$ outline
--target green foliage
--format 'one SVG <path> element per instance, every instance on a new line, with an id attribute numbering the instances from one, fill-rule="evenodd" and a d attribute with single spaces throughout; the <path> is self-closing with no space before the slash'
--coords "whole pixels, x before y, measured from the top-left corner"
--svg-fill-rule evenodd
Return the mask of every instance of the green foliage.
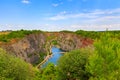
<path id="1" fill-rule="evenodd" d="M 86 66 L 86 71 L 88 71 L 91 75 L 90 80 L 120 80 L 120 53 L 119 55 L 120 49 L 120 40 L 116 39 L 117 38 L 112 38 L 111 40 L 110 35 L 109 33 L 108 35 L 101 38 L 101 40 L 97 40 L 94 45 L 95 47 L 94 53 L 89 57 L 89 61 L 87 65 Z"/>
<path id="2" fill-rule="evenodd" d="M 92 38 L 93 39 L 100 38 L 101 35 L 102 37 L 103 32 L 88 31 L 79 30 L 75 32 L 77 34 L 82 36 L 83 37 Z"/>
<path id="3" fill-rule="evenodd" d="M 47 54 L 45 53 L 39 53 L 40 59 L 39 58 L 39 63 L 43 61 L 45 56 L 47 56 Z"/>
<path id="4" fill-rule="evenodd" d="M 35 76 L 34 74 L 33 67 L 29 64 L 28 64 L 25 62 L 21 60 L 20 59 L 10 55 L 5 52 L 4 50 L 0 49 L 0 80 L 33 80 Z"/>
<path id="5" fill-rule="evenodd" d="M 46 68 L 42 69 L 39 71 L 20 59 L 10 55 L 5 52 L 4 50 L 0 49 L 0 80 L 120 80 L 120 53 L 119 55 L 120 49 L 120 31 L 112 31 L 100 32 L 88 31 L 84 31 L 78 30 L 80 31 L 76 31 L 75 33 L 84 37 L 86 37 L 91 38 L 95 40 L 94 47 L 77 50 L 72 51 L 65 54 L 59 59 L 57 66 L 53 66 L 55 65 L 50 63 Z M 30 31 L 22 30 L 20 31 L 14 31 L 9 34 L 5 35 L 0 35 L 0 41 L 7 42 L 14 38 L 23 38 L 23 37 L 32 33 L 40 32 L 38 31 Z M 47 37 L 48 42 L 49 41 L 53 39 L 52 44 L 56 45 L 58 44 L 56 40 L 53 40 L 56 37 L 54 35 Z M 42 53 L 40 53 L 39 56 L 40 56 L 40 60 L 37 62 L 41 62 L 46 54 Z M 29 55 L 30 58 L 33 55 Z"/>
<path id="6" fill-rule="evenodd" d="M 73 31 L 64 30 L 62 31 L 59 32 L 69 33 L 73 33 Z"/>
<path id="7" fill-rule="evenodd" d="M 87 31 L 79 30 L 74 33 L 80 35 L 82 35 L 80 36 L 85 37 L 95 39 L 100 39 L 102 37 L 106 36 L 106 34 L 109 34 L 111 38 L 116 38 L 120 39 L 120 35 L 119 37 L 120 33 L 120 31 Z"/>
<path id="8" fill-rule="evenodd" d="M 31 30 L 33 31 L 27 30 L 21 30 L 19 31 L 13 31 L 8 34 L 4 35 L 0 35 L 0 41 L 4 42 L 8 42 L 12 39 L 17 38 L 21 38 L 26 37 L 24 36 L 34 33 L 38 33 L 43 31 L 37 30 Z"/>
<path id="9" fill-rule="evenodd" d="M 97 38 L 94 44 L 94 48 L 90 48 L 78 50 L 73 51 L 68 53 L 61 57 L 58 63 L 57 70 L 57 80 L 88 80 L 120 80 L 120 53 L 119 55 L 120 49 L 120 40 L 118 38 L 114 38 L 110 35 L 112 34 L 108 32 L 109 33 L 103 33 L 104 36 L 101 36 L 98 40 Z"/>
<path id="10" fill-rule="evenodd" d="M 39 80 L 57 80 L 56 77 L 56 69 L 54 65 L 55 64 L 49 63 L 46 68 L 42 69 L 41 73 L 42 75 L 41 74 L 41 79 Z"/>
<path id="11" fill-rule="evenodd" d="M 45 56 L 47 56 L 47 54 L 45 53 L 41 53 L 40 51 L 39 56 L 39 60 L 35 63 L 33 63 L 33 66 L 35 66 L 42 62 L 43 61 Z"/>
<path id="12" fill-rule="evenodd" d="M 106 35 L 102 37 L 99 38 L 101 39 L 96 39 L 95 44 L 94 42 L 94 47 L 89 48 L 89 47 L 83 49 L 77 50 L 72 51 L 65 54 L 59 59 L 57 67 L 50 67 L 50 66 L 42 70 L 41 74 L 41 80 L 74 80 L 120 80 L 120 53 L 119 55 L 120 49 L 120 40 L 116 38 L 112 38 L 111 36 L 112 35 L 108 33 L 103 35 Z"/>
<path id="13" fill-rule="evenodd" d="M 58 67 L 58 79 L 56 80 L 86 80 L 88 77 L 88 73 L 86 73 L 85 68 L 86 62 L 89 60 L 87 60 L 90 53 L 87 53 L 87 51 L 81 50 L 74 50 L 74 51 L 67 53 L 59 59 L 57 67 Z"/>
<path id="14" fill-rule="evenodd" d="M 55 37 L 52 33 L 51 35 L 47 37 L 47 41 L 49 41 L 55 38 Z"/>
<path id="15" fill-rule="evenodd" d="M 51 44 L 52 43 L 54 45 L 58 45 L 58 44 L 57 40 L 52 40 Z"/>

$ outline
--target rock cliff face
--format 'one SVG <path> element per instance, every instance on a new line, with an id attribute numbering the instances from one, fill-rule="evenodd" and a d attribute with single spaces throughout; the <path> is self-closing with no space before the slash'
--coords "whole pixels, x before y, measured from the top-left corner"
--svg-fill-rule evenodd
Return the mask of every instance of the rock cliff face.
<path id="1" fill-rule="evenodd" d="M 80 48 L 88 46 L 92 44 L 93 42 L 93 40 L 86 38 L 84 38 L 78 35 L 71 33 L 66 33 L 68 34 L 64 33 L 61 33 L 59 37 L 58 38 L 58 42 L 61 49 L 65 51 L 70 51 L 76 49 L 80 49 Z"/>
<path id="2" fill-rule="evenodd" d="M 75 34 L 71 33 L 67 33 L 59 32 L 60 33 L 56 32 L 58 33 L 43 33 L 31 34 L 27 36 L 22 39 L 11 44 L 9 44 L 1 45 L 2 48 L 6 49 L 6 51 L 9 51 L 7 52 L 12 53 L 18 57 L 19 57 L 26 61 L 27 62 L 32 63 L 36 63 L 41 58 L 40 55 L 41 54 L 47 54 L 50 48 L 51 48 L 52 40 L 56 40 L 57 41 L 57 45 L 63 50 L 68 51 L 81 48 L 81 47 L 85 47 L 91 45 L 93 41 L 91 39 L 83 38 Z"/>
<path id="3" fill-rule="evenodd" d="M 46 50 L 44 46 L 46 42 L 46 38 L 45 38 L 44 34 L 33 34 L 29 35 L 15 43 L 11 44 L 6 45 L 8 44 L 1 46 L 7 51 L 11 53 L 12 53 L 18 57 L 19 57 L 26 61 L 27 62 L 34 63 L 38 61 L 40 57 L 39 54 L 42 53 L 40 54 L 46 53 Z"/>

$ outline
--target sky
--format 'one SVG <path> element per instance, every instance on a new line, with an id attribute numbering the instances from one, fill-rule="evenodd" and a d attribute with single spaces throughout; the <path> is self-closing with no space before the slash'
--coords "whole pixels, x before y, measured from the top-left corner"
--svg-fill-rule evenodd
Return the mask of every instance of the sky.
<path id="1" fill-rule="evenodd" d="M 0 31 L 5 30 L 16 30 L 25 29 L 30 30 L 35 29 L 47 31 L 56 31 L 67 30 L 74 31 L 79 30 L 98 31 L 102 31 L 107 29 L 110 30 L 120 30 L 120 0 L 0 0 Z"/>

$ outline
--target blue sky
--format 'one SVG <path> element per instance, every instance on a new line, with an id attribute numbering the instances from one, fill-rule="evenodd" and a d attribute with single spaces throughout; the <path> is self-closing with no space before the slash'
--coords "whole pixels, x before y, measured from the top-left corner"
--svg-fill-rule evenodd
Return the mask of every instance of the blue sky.
<path id="1" fill-rule="evenodd" d="M 38 29 L 48 31 L 70 30 L 74 30 L 73 31 L 82 29 L 83 30 L 106 30 L 107 27 L 110 30 L 120 30 L 120 0 L 0 0 L 0 30 L 10 30 L 29 29 Z"/>

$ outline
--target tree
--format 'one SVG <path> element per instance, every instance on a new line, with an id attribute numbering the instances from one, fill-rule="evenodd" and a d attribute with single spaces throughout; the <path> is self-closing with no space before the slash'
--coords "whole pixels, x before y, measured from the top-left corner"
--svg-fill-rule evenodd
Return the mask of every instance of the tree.
<path id="1" fill-rule="evenodd" d="M 65 54 L 63 54 L 65 55 L 61 57 L 58 62 L 58 67 L 57 65 L 58 69 L 58 79 L 56 80 L 87 80 L 89 76 L 87 72 L 86 74 L 85 68 L 86 62 L 89 60 L 87 60 L 89 55 L 92 53 L 90 51 L 89 54 L 87 49 L 82 49 L 80 50 L 76 50 L 69 52 Z"/>
<path id="2" fill-rule="evenodd" d="M 120 53 L 119 55 L 120 49 L 120 41 L 118 39 L 112 38 L 112 39 L 108 36 L 103 36 L 101 40 L 97 40 L 94 45 L 95 47 L 94 53 L 89 57 L 89 61 L 87 65 L 86 66 L 86 71 L 88 71 L 91 75 L 90 80 L 120 80 Z"/>
<path id="3" fill-rule="evenodd" d="M 55 64 L 50 63 L 46 66 L 48 67 L 45 67 L 44 70 L 43 68 L 41 72 L 42 74 L 41 79 L 39 80 L 56 80 L 56 69 L 54 65 Z"/>
<path id="4" fill-rule="evenodd" d="M 8 54 L 2 49 L 0 49 L 0 80 L 33 80 L 35 76 L 34 71 L 32 65 L 29 64 L 20 59 Z"/>

